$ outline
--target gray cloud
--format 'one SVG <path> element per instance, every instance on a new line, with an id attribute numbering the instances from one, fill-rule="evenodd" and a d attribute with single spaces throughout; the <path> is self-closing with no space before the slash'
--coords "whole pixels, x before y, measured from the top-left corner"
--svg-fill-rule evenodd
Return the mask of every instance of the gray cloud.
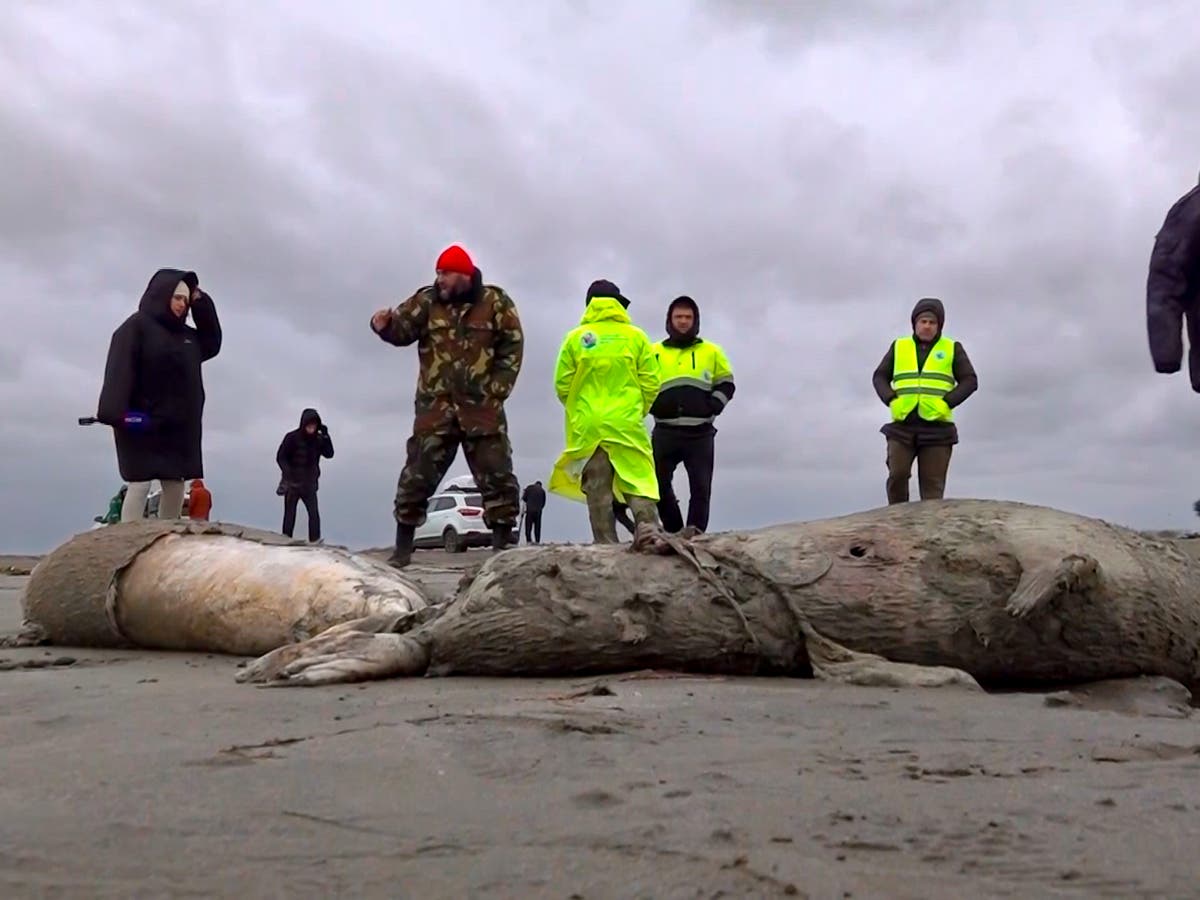
<path id="1" fill-rule="evenodd" d="M 702 303 L 704 333 L 727 347 L 740 391 L 720 424 L 713 527 L 746 527 L 881 504 L 884 410 L 872 393 L 869 375 L 919 296 L 938 295 L 980 374 L 981 391 L 962 409 L 950 493 L 1032 500 L 1142 525 L 1191 525 L 1193 396 L 1184 377 L 1155 376 L 1145 349 L 1144 266 L 1162 214 L 1200 170 L 1200 129 L 1186 93 L 1200 78 L 1195 49 L 1184 44 L 1191 4 L 1098 4 L 1087 20 L 1034 3 L 560 4 L 515 13 L 477 2 L 395 17 L 368 6 L 264 3 L 240 11 L 203 4 L 127 4 L 111 15 L 98 6 L 13 4 L 0 28 L 0 194 L 0 303 L 14 339 L 0 353 L 0 400 L 6 410 L 0 484 L 11 511 L 0 527 L 0 548 L 44 550 L 101 512 L 118 483 L 109 432 L 74 425 L 94 409 L 110 332 L 132 311 L 151 271 L 164 265 L 193 267 L 215 299 L 227 334 L 223 354 L 206 366 L 205 464 L 220 516 L 276 527 L 274 447 L 308 404 L 329 419 L 338 451 L 321 481 L 328 539 L 359 545 L 389 540 L 391 499 L 410 425 L 416 352 L 384 346 L 366 328 L 371 310 L 397 302 L 430 277 L 435 255 L 450 241 L 464 241 L 486 274 L 518 299 L 529 347 L 509 416 L 520 479 L 545 478 L 562 442 L 562 417 L 550 380 L 561 336 L 578 321 L 589 281 L 610 276 L 632 297 L 635 320 L 657 338 L 670 298 L 688 292 Z M 549 537 L 586 538 L 584 508 L 553 500 L 546 516 Z"/>
<path id="2" fill-rule="evenodd" d="M 961 36 L 969 23 L 988 17 L 998 7 L 988 0 L 851 0 L 845 3 L 834 0 L 815 0 L 801 4 L 778 0 L 701 0 L 701 4 L 717 19 L 754 29 L 770 44 L 781 49 L 793 42 L 813 44 L 874 36 L 889 38 L 898 36 L 907 41 L 921 40 L 921 48 L 928 50 L 931 41 L 939 39 L 949 40 Z M 1010 3 L 1007 8 L 1011 13 L 1015 5 Z"/>

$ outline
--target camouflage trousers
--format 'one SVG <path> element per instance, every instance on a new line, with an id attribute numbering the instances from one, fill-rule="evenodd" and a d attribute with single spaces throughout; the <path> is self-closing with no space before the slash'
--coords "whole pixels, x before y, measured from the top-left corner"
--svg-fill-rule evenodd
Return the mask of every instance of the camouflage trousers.
<path id="1" fill-rule="evenodd" d="M 418 526 L 426 521 L 428 501 L 448 472 L 460 446 L 483 499 L 485 524 L 490 528 L 505 527 L 511 529 L 516 525 L 519 509 L 519 487 L 512 468 L 512 446 L 504 432 L 475 436 L 465 435 L 459 428 L 449 432 L 413 435 L 408 439 L 406 462 L 398 479 L 394 503 L 394 516 L 397 523 Z"/>
<path id="2" fill-rule="evenodd" d="M 590 524 L 595 543 L 619 543 L 616 529 L 616 503 L 613 490 L 614 470 L 607 453 L 603 448 L 598 448 L 589 459 L 582 472 L 582 490 L 586 497 Z M 656 502 L 648 498 L 627 494 L 625 500 L 636 524 L 658 524 Z"/>

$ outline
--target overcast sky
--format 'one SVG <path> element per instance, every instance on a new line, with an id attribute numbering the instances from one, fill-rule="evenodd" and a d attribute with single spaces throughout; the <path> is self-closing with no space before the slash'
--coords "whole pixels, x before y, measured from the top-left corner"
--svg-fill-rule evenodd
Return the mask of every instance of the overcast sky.
<path id="1" fill-rule="evenodd" d="M 979 373 L 980 389 L 962 408 L 947 495 L 1023 499 L 1145 527 L 1193 527 L 1200 482 L 1196 459 L 1200 404 L 1185 375 L 1155 375 L 1145 342 L 1145 266 L 1163 214 L 1200 172 L 1200 59 L 1194 3 L 1179 2 L 685 2 L 373 3 L 7 2 L 0 13 L 0 303 L 7 329 L 0 350 L 2 551 L 40 552 L 88 526 L 120 485 L 110 431 L 75 424 L 95 410 L 109 338 L 158 266 L 193 268 L 215 300 L 226 334 L 221 354 L 206 365 L 205 466 L 216 518 L 279 528 L 275 447 L 306 405 L 320 409 L 338 452 L 323 468 L 321 495 L 326 540 L 362 547 L 392 540 L 391 501 L 410 426 L 417 351 L 386 346 L 368 330 L 369 315 L 431 280 L 435 257 L 449 242 L 463 242 L 486 276 L 514 296 L 526 327 L 527 355 L 509 410 L 519 480 L 547 479 L 563 437 L 551 376 L 561 336 L 579 321 L 588 282 L 606 276 L 623 287 L 635 321 L 657 340 L 670 298 L 687 292 L 701 304 L 703 333 L 727 348 L 739 391 L 720 423 L 711 528 L 719 530 L 846 513 L 884 503 L 884 408 L 871 389 L 871 372 L 921 296 L 938 296 Z M 551 499 L 545 538 L 585 539 L 585 507 Z"/>

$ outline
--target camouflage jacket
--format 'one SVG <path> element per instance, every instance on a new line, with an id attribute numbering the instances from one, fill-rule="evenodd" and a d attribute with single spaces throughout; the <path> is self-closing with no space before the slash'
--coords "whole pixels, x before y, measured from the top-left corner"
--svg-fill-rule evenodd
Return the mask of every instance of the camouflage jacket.
<path id="1" fill-rule="evenodd" d="M 504 404 L 515 386 L 523 355 L 523 333 L 515 303 L 502 288 L 483 284 L 477 272 L 474 286 L 467 298 L 447 303 L 439 299 L 434 285 L 423 287 L 393 310 L 390 324 L 378 334 L 383 340 L 396 346 L 418 345 L 419 375 L 416 389 L 414 431 L 418 434 L 444 433 L 453 429 L 456 421 L 465 434 L 473 436 L 506 432 L 507 425 Z"/>

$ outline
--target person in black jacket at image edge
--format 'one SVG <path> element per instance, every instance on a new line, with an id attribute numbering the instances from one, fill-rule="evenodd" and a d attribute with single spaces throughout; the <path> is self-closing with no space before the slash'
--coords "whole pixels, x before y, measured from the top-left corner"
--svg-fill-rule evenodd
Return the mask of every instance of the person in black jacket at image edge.
<path id="1" fill-rule="evenodd" d="M 136 310 L 112 334 L 95 419 L 113 428 L 119 473 L 128 486 L 121 511 L 121 522 L 144 518 L 151 481 L 158 480 L 163 488 L 157 511 L 158 518 L 180 518 L 182 511 L 185 481 L 203 477 L 202 422 L 205 399 L 201 365 L 219 354 L 222 343 L 222 330 L 212 297 L 199 288 L 196 272 L 162 267 L 150 278 Z M 190 311 L 195 327 L 186 324 Z"/>
<path id="2" fill-rule="evenodd" d="M 1200 392 L 1200 182 L 1171 206 L 1155 239 L 1149 263 L 1146 292 L 1146 311 L 1149 348 L 1156 373 L 1170 374 L 1180 371 L 1183 355 L 1183 323 L 1185 319 L 1189 345 L 1188 360 L 1190 382 L 1193 391 Z"/>
<path id="3" fill-rule="evenodd" d="M 316 409 L 306 408 L 302 412 L 298 428 L 285 434 L 278 448 L 276 459 L 281 472 L 280 488 L 284 498 L 284 515 L 281 532 L 289 538 L 293 536 L 298 502 L 304 503 L 308 521 L 308 539 L 311 544 L 321 540 L 321 525 L 317 495 L 319 486 L 321 458 L 330 459 L 334 457 L 334 447 L 328 430 Z"/>

